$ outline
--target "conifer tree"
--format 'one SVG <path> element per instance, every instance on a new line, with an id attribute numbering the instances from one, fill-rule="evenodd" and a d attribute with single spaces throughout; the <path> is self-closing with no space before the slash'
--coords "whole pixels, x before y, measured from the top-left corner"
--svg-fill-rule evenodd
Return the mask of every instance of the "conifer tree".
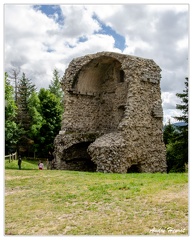
<path id="1" fill-rule="evenodd" d="M 62 100 L 63 96 L 63 93 L 60 82 L 60 78 L 59 73 L 57 69 L 54 69 L 53 74 L 53 78 L 50 85 L 49 84 L 49 89 L 51 93 L 53 93 L 57 97 Z"/>
<path id="2" fill-rule="evenodd" d="M 181 158 L 181 162 L 185 167 L 185 163 L 188 164 L 188 80 L 189 80 L 187 76 L 185 79 L 185 90 L 183 90 L 183 93 L 178 93 L 175 95 L 181 99 L 181 104 L 177 104 L 176 107 L 178 109 L 182 111 L 182 115 L 174 118 L 178 120 L 178 121 L 182 121 L 186 124 L 182 124 L 184 125 L 178 127 L 179 133 L 179 135 L 177 139 L 175 140 L 181 145 L 176 147 L 180 148 L 181 148 L 181 153 L 180 151 Z"/>
<path id="3" fill-rule="evenodd" d="M 163 138 L 165 145 L 166 145 L 173 141 L 174 138 L 175 128 L 171 123 L 169 119 L 167 126 L 166 124 L 164 127 Z"/>
<path id="4" fill-rule="evenodd" d="M 176 96 L 181 99 L 181 104 L 177 104 L 176 107 L 176 109 L 178 109 L 182 111 L 182 115 L 174 118 L 178 120 L 179 121 L 183 121 L 188 124 L 188 79 L 186 76 L 185 81 L 185 90 L 183 90 L 183 93 L 177 93 Z"/>
<path id="5" fill-rule="evenodd" d="M 25 73 L 23 73 L 21 78 L 19 82 L 17 96 L 17 102 L 16 102 L 18 110 L 17 118 L 18 124 L 19 124 L 27 133 L 30 127 L 30 118 L 28 106 L 28 103 L 30 95 L 35 91 L 35 86 L 25 75 Z"/>
<path id="6" fill-rule="evenodd" d="M 188 78 L 186 78 L 185 85 L 185 90 L 183 90 L 183 93 L 177 93 L 176 96 L 180 98 L 182 103 L 176 105 L 176 108 L 182 111 L 182 115 L 174 118 L 181 122 L 183 122 L 182 126 L 175 127 L 171 125 L 170 124 L 165 127 L 164 132 L 164 141 L 166 145 L 167 154 L 166 156 L 167 158 L 168 172 L 182 172 L 185 170 L 185 166 L 188 162 Z"/>
<path id="7" fill-rule="evenodd" d="M 29 99 L 31 95 L 35 90 L 35 85 L 26 77 L 25 73 L 23 73 L 21 79 L 19 80 L 17 96 L 17 122 L 19 129 L 19 136 L 18 147 L 17 145 L 18 152 L 22 152 L 20 151 L 26 152 L 27 150 L 27 155 L 28 155 L 33 144 L 33 140 L 30 138 L 31 118 L 29 111 L 28 102 L 29 104 Z"/>

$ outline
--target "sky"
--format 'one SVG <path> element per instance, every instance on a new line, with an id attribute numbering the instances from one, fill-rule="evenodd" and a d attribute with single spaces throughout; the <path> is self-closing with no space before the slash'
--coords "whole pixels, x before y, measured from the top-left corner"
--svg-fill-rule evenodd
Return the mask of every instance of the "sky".
<path id="1" fill-rule="evenodd" d="M 52 79 L 54 68 L 58 70 L 61 77 L 64 75 L 65 70 L 72 59 L 78 57 L 93 53 L 104 51 L 111 51 L 145 58 L 152 59 L 159 65 L 162 70 L 161 89 L 162 103 L 164 115 L 163 122 L 165 125 L 169 119 L 172 123 L 177 121 L 172 116 L 178 116 L 182 113 L 176 109 L 176 104 L 179 104 L 181 100 L 176 97 L 176 93 L 182 93 L 185 88 L 185 78 L 189 76 L 189 4 L 134 4 L 130 3 L 116 4 L 71 4 L 49 5 L 36 4 L 32 5 L 28 4 L 15 4 L 4 4 L 4 70 L 11 74 L 12 69 L 20 70 L 20 75 L 24 72 L 29 79 L 36 85 L 38 89 L 48 87 Z"/>

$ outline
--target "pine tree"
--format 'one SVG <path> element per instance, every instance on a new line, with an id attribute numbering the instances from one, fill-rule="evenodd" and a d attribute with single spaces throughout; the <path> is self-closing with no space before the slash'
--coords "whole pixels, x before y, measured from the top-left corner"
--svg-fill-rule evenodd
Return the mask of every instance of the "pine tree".
<path id="1" fill-rule="evenodd" d="M 185 80 L 185 90 L 183 90 L 183 93 L 177 93 L 176 96 L 180 98 L 182 103 L 176 105 L 176 109 L 178 109 L 182 111 L 183 115 L 179 116 L 180 117 L 176 117 L 174 118 L 178 120 L 179 121 L 183 121 L 188 124 L 188 78 L 185 78 L 186 82 Z"/>
<path id="2" fill-rule="evenodd" d="M 173 141 L 175 133 L 175 129 L 173 125 L 171 123 L 169 119 L 167 126 L 166 124 L 164 127 L 163 138 L 165 145 L 166 145 Z"/>
<path id="3" fill-rule="evenodd" d="M 30 136 L 31 118 L 28 105 L 30 96 L 35 90 L 35 86 L 25 75 L 25 73 L 23 73 L 18 85 L 17 100 L 17 123 L 19 127 L 20 134 L 17 149 L 18 147 L 18 152 L 27 152 L 27 156 L 29 153 L 34 143 Z"/>
<path id="4" fill-rule="evenodd" d="M 53 78 L 50 85 L 49 84 L 49 89 L 51 93 L 53 93 L 57 97 L 62 100 L 63 96 L 63 92 L 61 86 L 59 73 L 57 69 L 54 69 L 53 74 Z"/>
<path id="5" fill-rule="evenodd" d="M 183 90 L 183 93 L 177 93 L 176 96 L 180 98 L 182 103 L 176 105 L 176 108 L 182 111 L 182 115 L 179 117 L 174 117 L 179 121 L 185 121 L 183 122 L 187 123 L 180 127 L 178 127 L 180 133 L 178 139 L 178 141 L 181 145 L 182 151 L 181 153 L 182 157 L 182 162 L 185 166 L 185 163 L 188 164 L 188 80 L 189 80 L 187 76 L 185 79 L 185 90 Z"/>
<path id="6" fill-rule="evenodd" d="M 168 172 L 181 172 L 185 171 L 185 166 L 188 162 L 188 78 L 186 78 L 185 85 L 185 90 L 183 90 L 183 93 L 177 93 L 176 96 L 180 98 L 181 98 L 181 100 L 182 104 L 178 104 L 177 103 L 176 108 L 182 111 L 182 115 L 174 118 L 178 120 L 178 121 L 182 121 L 186 123 L 185 124 L 176 128 L 175 133 L 171 138 L 170 136 L 170 141 L 168 141 L 166 146 L 167 152 L 167 156 Z"/>
<path id="7" fill-rule="evenodd" d="M 31 83 L 31 82 L 27 77 L 26 79 L 25 73 L 23 73 L 18 86 L 17 99 L 18 114 L 17 117 L 18 124 L 26 131 L 28 131 L 30 127 L 30 118 L 28 106 L 28 103 L 30 95 L 35 91 L 35 85 Z"/>

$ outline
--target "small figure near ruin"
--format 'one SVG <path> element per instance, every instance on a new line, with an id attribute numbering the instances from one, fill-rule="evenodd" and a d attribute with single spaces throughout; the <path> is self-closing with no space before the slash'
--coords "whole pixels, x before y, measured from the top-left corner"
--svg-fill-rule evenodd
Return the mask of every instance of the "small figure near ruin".
<path id="1" fill-rule="evenodd" d="M 21 169 L 21 164 L 22 162 L 21 155 L 19 155 L 18 160 L 18 165 L 20 171 Z"/>
<path id="2" fill-rule="evenodd" d="M 39 165 L 38 163 L 39 170 L 43 170 L 44 169 L 44 165 L 42 161 L 40 161 Z"/>

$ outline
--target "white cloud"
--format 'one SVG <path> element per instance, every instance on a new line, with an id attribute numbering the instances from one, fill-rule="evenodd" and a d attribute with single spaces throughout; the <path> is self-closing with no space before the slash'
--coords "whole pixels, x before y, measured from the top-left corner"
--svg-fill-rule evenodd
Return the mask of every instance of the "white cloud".
<path id="1" fill-rule="evenodd" d="M 139 53 L 138 56 L 143 57 L 144 53 L 143 55 L 144 49 L 147 52 L 152 51 L 152 46 L 148 43 L 140 39 L 135 38 L 137 39 L 135 40 L 130 40 L 130 38 L 128 37 L 126 37 L 126 45 L 127 47 L 125 48 L 123 53 L 126 54 L 136 55 L 134 54 L 137 52 L 140 52 L 142 48 L 143 50 L 141 54 Z M 146 55 L 145 56 L 146 58 Z"/>
<path id="2" fill-rule="evenodd" d="M 73 58 L 81 56 L 88 54 L 94 53 L 102 51 L 108 51 L 121 52 L 121 50 L 114 48 L 114 45 L 115 41 L 113 37 L 108 35 L 98 34 L 94 34 L 96 35 L 91 35 L 86 42 L 82 42 L 78 44 L 72 49 L 71 50 L 68 56 L 69 56 L 69 60 L 71 60 Z"/>
<path id="3" fill-rule="evenodd" d="M 175 4 L 170 3 L 168 4 L 163 5 L 165 4 L 163 4 L 149 5 L 149 8 L 151 12 L 158 13 L 168 11 L 170 10 L 178 13 L 179 12 L 185 12 L 187 11 L 189 7 L 188 4 L 179 4 L 175 3 Z"/>
<path id="4" fill-rule="evenodd" d="M 25 72 L 28 77 L 34 81 L 38 88 L 47 87 L 52 77 L 52 72 L 55 67 L 57 67 L 62 76 L 66 67 L 73 58 L 90 53 L 94 53 L 100 51 L 111 51 L 122 52 L 118 49 L 114 48 L 115 39 L 112 36 L 99 34 L 94 34 L 100 29 L 100 25 L 93 17 L 93 12 L 85 7 L 83 6 L 76 6 L 62 5 L 61 9 L 64 16 L 64 25 L 62 26 L 57 23 L 53 18 L 50 18 L 41 12 L 38 8 L 34 9 L 32 6 L 24 5 L 7 5 L 5 8 L 5 38 L 6 42 L 5 47 L 5 70 L 9 72 L 13 68 L 20 68 L 21 72 Z M 79 42 L 79 37 L 85 37 L 85 42 Z M 16 18 L 17 21 L 10 20 Z"/>
<path id="5" fill-rule="evenodd" d="M 176 116 L 180 116 L 181 114 L 182 113 L 178 110 L 174 109 L 165 109 L 163 117 L 163 122 L 164 126 L 166 124 L 168 124 L 169 120 L 171 124 L 174 123 L 178 122 L 177 121 L 175 118 Z"/>
<path id="6" fill-rule="evenodd" d="M 183 36 L 185 37 L 180 39 L 176 42 L 177 50 L 180 51 L 186 49 L 187 49 L 188 43 L 188 36 Z"/>
<path id="7" fill-rule="evenodd" d="M 72 42 L 71 43 L 80 38 L 81 37 L 85 37 L 89 36 L 95 32 L 100 30 L 100 26 L 99 24 L 92 16 L 93 13 L 87 8 L 83 6 L 75 5 L 70 6 L 68 5 L 61 5 L 62 12 L 64 17 L 64 25 L 62 29 L 63 37 L 68 39 Z"/>
<path id="8" fill-rule="evenodd" d="M 176 104 L 180 102 L 179 98 L 177 98 L 176 94 L 172 92 L 162 92 L 162 105 L 164 109 L 176 109 Z"/>
<path id="9" fill-rule="evenodd" d="M 61 12 L 64 17 L 64 25 L 56 21 L 60 18 L 57 12 L 50 17 L 29 5 L 5 5 L 5 65 L 5 71 L 9 71 L 14 67 L 18 67 L 25 72 L 27 77 L 33 80 L 38 87 L 48 87 L 52 77 L 53 68 L 57 67 L 62 76 L 71 59 L 77 57 L 87 54 L 103 51 L 110 51 L 121 52 L 121 50 L 115 47 L 115 39 L 105 31 L 104 34 L 98 32 L 102 27 L 95 17 L 96 16 L 104 25 L 109 26 L 118 34 L 122 35 L 125 39 L 126 46 L 122 53 L 135 55 L 141 57 L 153 59 L 162 69 L 162 75 L 161 86 L 164 111 L 166 118 L 174 111 L 174 104 L 177 100 L 175 94 L 183 91 L 185 78 L 188 74 L 188 5 L 149 5 L 131 4 L 115 5 L 61 5 Z"/>
<path id="10" fill-rule="evenodd" d="M 61 37 L 56 34 L 51 34 L 54 32 L 59 32 L 59 26 L 53 19 L 49 18 L 39 10 L 35 10 L 31 6 L 25 5 L 5 5 L 5 70 L 9 72 L 13 68 L 20 68 L 21 72 L 25 72 L 28 77 L 39 87 L 47 87 L 52 78 L 52 72 L 55 66 L 59 62 L 61 62 L 64 57 L 64 52 L 68 49 L 65 45 Z M 66 66 L 64 61 L 63 66 L 63 71 Z"/>

